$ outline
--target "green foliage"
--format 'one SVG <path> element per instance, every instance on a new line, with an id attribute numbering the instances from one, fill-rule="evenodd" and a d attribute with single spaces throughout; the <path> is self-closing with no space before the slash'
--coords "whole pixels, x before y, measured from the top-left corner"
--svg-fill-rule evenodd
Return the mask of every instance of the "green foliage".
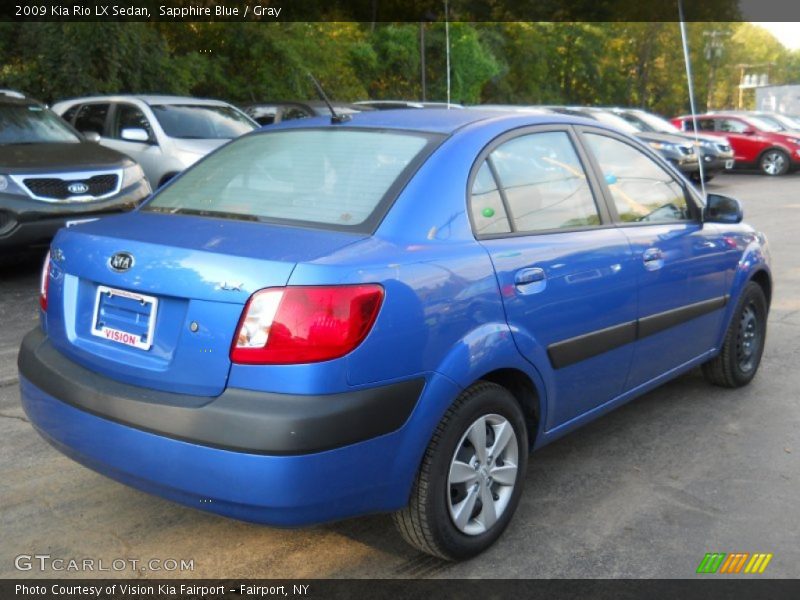
<path id="1" fill-rule="evenodd" d="M 0 87 L 16 87 L 46 101 L 87 94 L 155 92 L 217 97 L 236 102 L 316 97 L 307 74 L 312 73 L 335 100 L 422 98 L 421 31 L 424 35 L 425 76 L 428 100 L 446 99 L 445 25 L 441 22 L 400 24 L 336 22 L 306 23 L 51 23 L 0 23 Z M 455 22 L 450 25 L 452 101 L 470 103 L 637 105 L 669 116 L 688 110 L 688 92 L 679 25 L 673 22 L 634 23 L 502 22 L 471 23 Z M 733 107 L 739 102 L 740 64 L 769 64 L 771 83 L 796 83 L 800 77 L 800 52 L 789 52 L 766 31 L 750 23 L 695 23 L 687 24 L 698 110 L 703 110 L 709 100 L 715 108 Z M 711 61 L 706 52 L 710 31 L 717 31 L 723 48 Z M 751 91 L 740 96 L 745 105 L 753 100 Z M 491 1 L 483 10 L 495 11 Z"/>

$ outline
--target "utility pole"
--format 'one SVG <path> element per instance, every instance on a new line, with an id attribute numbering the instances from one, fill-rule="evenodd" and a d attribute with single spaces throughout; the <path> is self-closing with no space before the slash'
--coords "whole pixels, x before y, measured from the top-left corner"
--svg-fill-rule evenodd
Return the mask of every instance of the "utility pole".
<path id="1" fill-rule="evenodd" d="M 706 109 L 710 111 L 713 107 L 713 98 L 715 83 L 716 72 L 719 61 L 723 54 L 724 46 L 722 38 L 729 36 L 731 33 L 714 30 L 712 31 L 704 31 L 703 36 L 707 39 L 704 52 L 705 57 L 709 64 L 709 72 L 707 94 Z"/>
<path id="2" fill-rule="evenodd" d="M 426 96 L 426 62 L 425 39 L 425 22 L 422 20 L 419 24 L 420 36 L 420 61 L 421 83 L 421 99 L 424 103 L 427 99 Z"/>

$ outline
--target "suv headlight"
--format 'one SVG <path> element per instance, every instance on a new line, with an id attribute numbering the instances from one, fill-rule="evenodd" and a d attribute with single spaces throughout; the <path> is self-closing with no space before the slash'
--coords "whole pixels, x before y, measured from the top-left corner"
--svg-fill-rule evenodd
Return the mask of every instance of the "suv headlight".
<path id="1" fill-rule="evenodd" d="M 28 196 L 27 192 L 14 182 L 14 180 L 9 176 L 0 174 L 0 193 L 9 194 Z"/>
<path id="2" fill-rule="evenodd" d="M 653 148 L 657 150 L 664 150 L 679 151 L 679 147 L 677 144 L 665 142 L 659 142 L 653 141 L 648 144 Z"/>
<path id="3" fill-rule="evenodd" d="M 124 168 L 123 173 L 122 188 L 125 188 L 140 181 L 145 178 L 144 172 L 138 163 Z M 145 183 L 149 186 L 145 180 Z"/>

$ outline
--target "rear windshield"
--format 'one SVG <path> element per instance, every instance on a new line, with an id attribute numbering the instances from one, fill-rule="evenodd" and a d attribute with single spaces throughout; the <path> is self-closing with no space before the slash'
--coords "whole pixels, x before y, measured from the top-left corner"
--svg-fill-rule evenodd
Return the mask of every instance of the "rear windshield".
<path id="1" fill-rule="evenodd" d="M 0 109 L 0 144 L 70 143 L 80 143 L 80 139 L 60 118 L 51 111 L 39 105 L 9 104 L 1 104 Z"/>
<path id="2" fill-rule="evenodd" d="M 169 137 L 185 139 L 232 139 L 256 129 L 257 125 L 242 113 L 232 107 L 221 105 L 152 105 L 151 108 L 163 130 Z"/>
<path id="3" fill-rule="evenodd" d="M 144 210 L 305 225 L 348 230 L 370 231 L 426 152 L 430 150 L 438 136 L 416 133 L 345 129 L 305 129 L 277 131 L 248 136 L 230 143 L 197 164 L 154 197 Z"/>

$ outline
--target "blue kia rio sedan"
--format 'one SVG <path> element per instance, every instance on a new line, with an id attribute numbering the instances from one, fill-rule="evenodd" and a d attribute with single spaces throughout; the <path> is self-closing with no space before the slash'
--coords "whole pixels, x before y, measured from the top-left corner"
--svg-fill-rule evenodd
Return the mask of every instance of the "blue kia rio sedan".
<path id="1" fill-rule="evenodd" d="M 45 439 L 78 462 L 134 487 L 227 517 L 292 527 L 380 511 L 394 511 L 401 535 L 417 548 L 446 559 L 461 559 L 482 552 L 502 534 L 518 505 L 530 452 L 698 365 L 711 383 L 734 388 L 748 383 L 757 372 L 763 348 L 772 286 L 766 238 L 745 224 L 737 200 L 714 194 L 705 199 L 658 155 L 635 140 L 598 123 L 564 115 L 432 110 L 359 113 L 349 120 L 318 118 L 289 122 L 246 135 L 207 156 L 133 212 L 60 231 L 53 241 L 41 281 L 41 325 L 25 337 L 19 356 L 21 397 L 30 421 Z"/>

